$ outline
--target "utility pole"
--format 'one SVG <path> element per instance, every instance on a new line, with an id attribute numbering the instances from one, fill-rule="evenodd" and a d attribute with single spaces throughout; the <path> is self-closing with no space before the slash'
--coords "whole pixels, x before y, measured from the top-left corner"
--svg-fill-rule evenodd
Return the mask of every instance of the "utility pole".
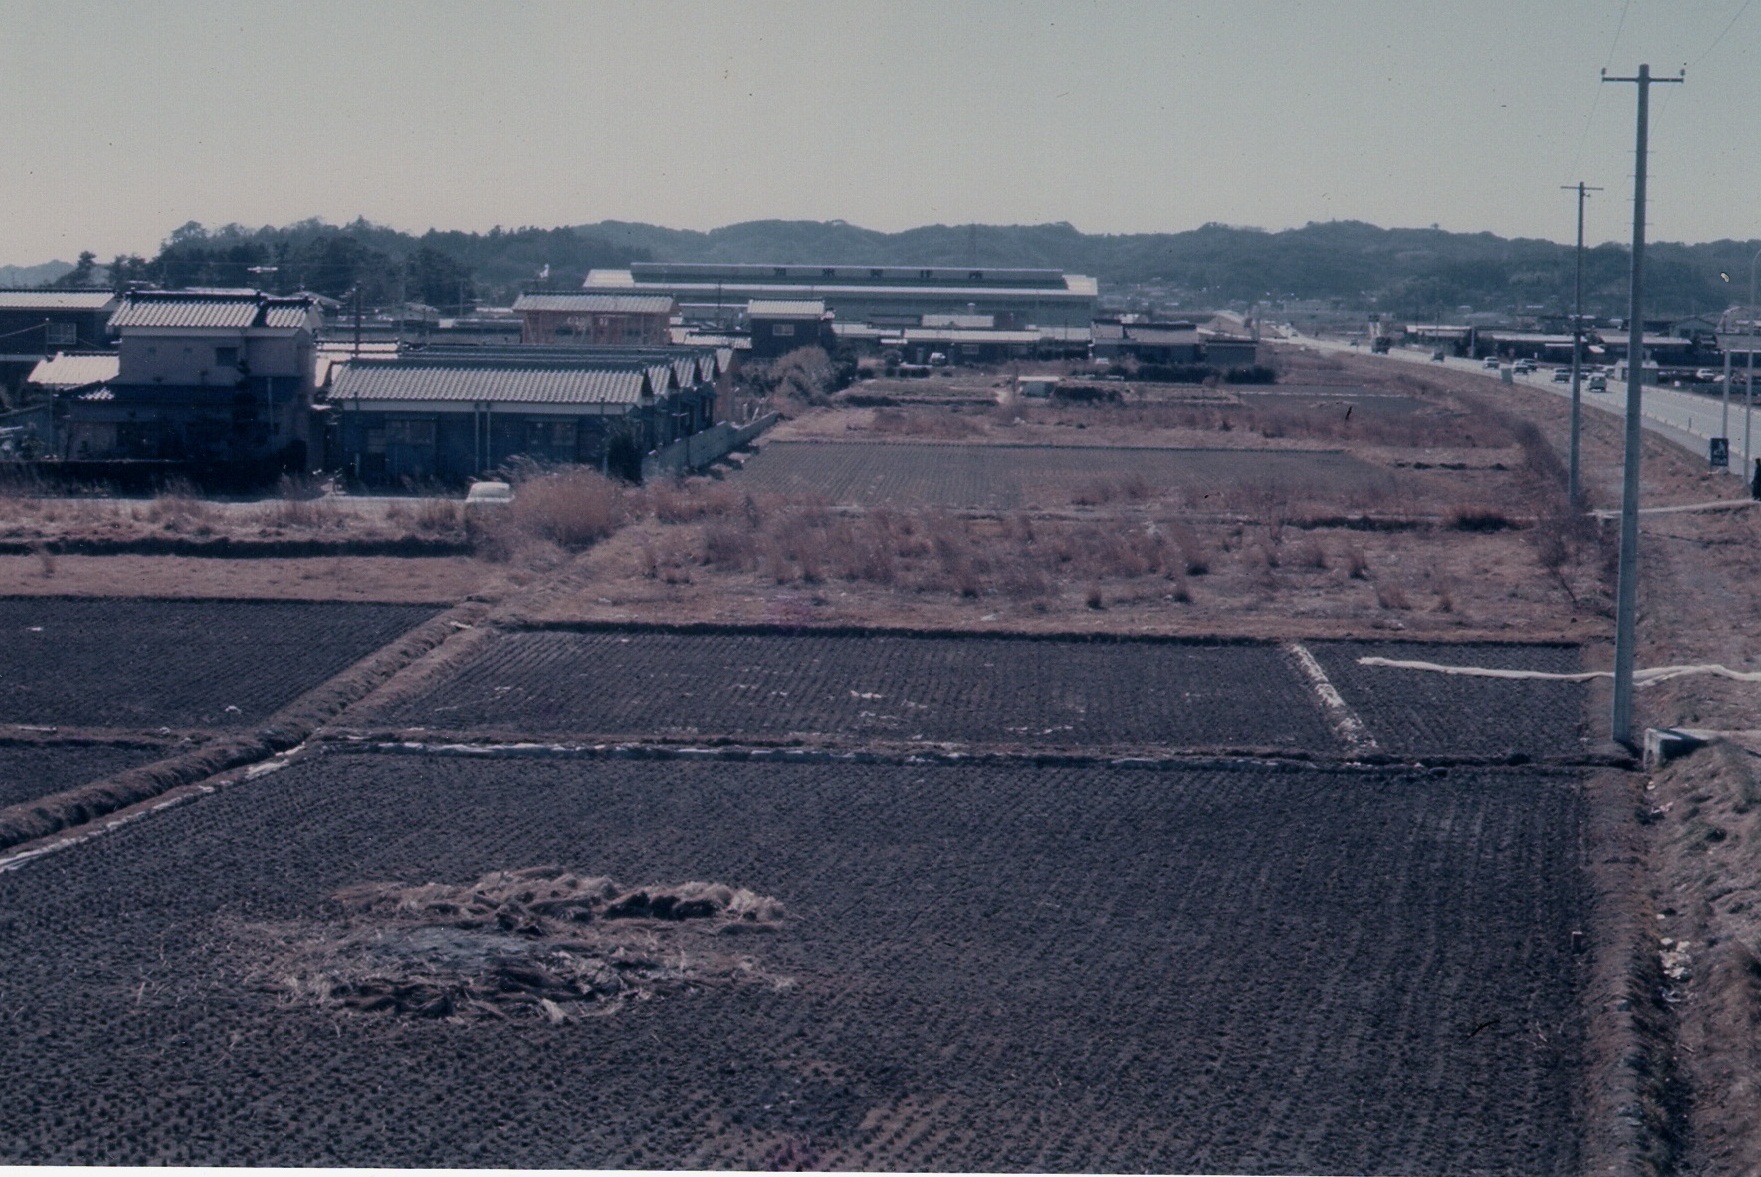
<path id="1" fill-rule="evenodd" d="M 1751 453 L 1753 410 L 1754 361 L 1756 326 L 1756 265 L 1761 262 L 1761 250 L 1757 252 L 1751 263 L 1746 332 L 1747 370 L 1745 396 L 1745 429 L 1744 460 L 1741 473 L 1745 479 L 1752 478 Z"/>
<path id="2" fill-rule="evenodd" d="M 1631 82 L 1637 85 L 1637 99 L 1633 218 L 1628 334 L 1623 476 L 1616 611 L 1616 635 L 1611 734 L 1614 741 L 1631 747 L 1632 706 L 1638 562 L 1637 555 L 1643 359 L 1643 277 L 1648 137 L 1648 90 L 1653 82 L 1680 83 L 1686 77 L 1652 79 L 1647 64 L 1640 64 L 1637 77 L 1611 78 L 1603 74 L 1603 82 Z"/>
<path id="3" fill-rule="evenodd" d="M 1577 195 L 1577 221 L 1575 295 L 1571 389 L 1571 418 L 1569 477 L 1569 501 L 1574 510 L 1582 508 L 1580 463 L 1581 391 L 1583 297 L 1584 202 L 1588 192 L 1604 190 L 1596 187 L 1588 187 L 1581 181 L 1575 185 L 1560 186 L 1567 190 L 1575 188 Z"/>

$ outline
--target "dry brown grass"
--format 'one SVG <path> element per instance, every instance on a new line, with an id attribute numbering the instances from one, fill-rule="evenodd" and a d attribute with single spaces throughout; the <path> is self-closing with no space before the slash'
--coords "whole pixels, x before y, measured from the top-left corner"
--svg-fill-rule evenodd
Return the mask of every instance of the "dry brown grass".
<path id="1" fill-rule="evenodd" d="M 386 508 L 386 518 L 391 524 L 424 534 L 444 534 L 457 531 L 461 527 L 463 519 L 462 503 L 456 499 L 435 497 L 416 500 L 413 504 L 393 503 Z"/>
<path id="2" fill-rule="evenodd" d="M 1107 405 L 1031 405 L 1018 410 L 1020 418 L 1028 423 L 1090 429 L 1107 426 L 1133 429 L 1229 433 L 1241 431 L 1270 440 L 1303 440 L 1420 449 L 1467 445 L 1496 446 L 1511 444 L 1515 436 L 1500 433 L 1504 423 L 1476 423 L 1464 413 L 1439 405 L 1404 413 L 1366 412 L 1342 403 L 1315 405 L 1295 401 L 1287 404 L 1236 400 L 1232 394 L 1222 392 L 1170 400 Z"/>
<path id="3" fill-rule="evenodd" d="M 213 534 L 219 522 L 218 513 L 212 505 L 202 499 L 196 487 L 185 480 L 173 479 L 151 500 L 134 508 L 132 513 L 135 520 L 156 525 L 166 531 L 203 536 Z"/>
<path id="4" fill-rule="evenodd" d="M 639 559 L 643 576 L 671 583 L 690 583 L 692 566 L 717 572 L 755 574 L 774 585 L 862 584 L 971 599 L 993 595 L 1022 601 L 1045 597 L 1073 578 L 1127 580 L 1155 577 L 1171 580 L 1207 573 L 1211 556 L 1197 532 L 1178 518 L 1144 515 L 1125 521 L 1112 516 L 1091 521 L 1037 518 L 1024 512 L 999 518 L 965 516 L 938 509 L 837 512 L 822 503 L 764 500 L 729 494 L 724 487 L 680 487 L 652 500 L 656 522 L 678 528 L 683 520 L 695 523 L 689 544 L 663 530 L 642 539 Z"/>
<path id="5" fill-rule="evenodd" d="M 882 408 L 873 412 L 870 428 L 876 433 L 888 435 L 955 440 L 973 438 L 986 432 L 983 420 L 949 410 Z"/>
<path id="6" fill-rule="evenodd" d="M 542 474 L 519 483 L 512 504 L 495 512 L 493 522 L 528 537 L 567 549 L 585 547 L 612 534 L 630 518 L 632 492 L 622 484 L 590 469 L 575 468 L 560 472 Z"/>

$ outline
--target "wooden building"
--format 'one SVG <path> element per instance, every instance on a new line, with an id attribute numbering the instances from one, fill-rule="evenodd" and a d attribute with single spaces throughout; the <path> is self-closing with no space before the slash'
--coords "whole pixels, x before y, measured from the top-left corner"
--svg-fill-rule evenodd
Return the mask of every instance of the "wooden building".
<path id="1" fill-rule="evenodd" d="M 676 303 L 670 295 L 602 293 L 530 293 L 519 296 L 512 309 L 522 318 L 521 342 L 530 345 L 565 346 L 621 346 L 664 347 L 670 343 L 670 326 Z"/>
<path id="2" fill-rule="evenodd" d="M 719 356 L 708 349 L 601 349 L 512 347 L 437 349 L 349 361 L 334 374 L 327 403 L 339 468 L 367 485 L 397 485 L 436 481 L 458 484 L 496 469 L 517 456 L 554 464 L 583 464 L 636 479 L 645 454 L 706 429 L 714 422 Z"/>

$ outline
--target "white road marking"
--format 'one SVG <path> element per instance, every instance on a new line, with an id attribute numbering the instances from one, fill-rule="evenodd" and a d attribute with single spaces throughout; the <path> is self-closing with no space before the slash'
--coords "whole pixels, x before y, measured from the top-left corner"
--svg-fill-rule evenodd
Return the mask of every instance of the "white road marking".
<path id="1" fill-rule="evenodd" d="M 1362 753 L 1376 749 L 1376 742 L 1368 733 L 1362 721 L 1348 705 L 1311 652 L 1302 643 L 1289 643 L 1284 648 L 1293 659 L 1326 709 L 1329 720 L 1336 733 L 1353 753 Z"/>

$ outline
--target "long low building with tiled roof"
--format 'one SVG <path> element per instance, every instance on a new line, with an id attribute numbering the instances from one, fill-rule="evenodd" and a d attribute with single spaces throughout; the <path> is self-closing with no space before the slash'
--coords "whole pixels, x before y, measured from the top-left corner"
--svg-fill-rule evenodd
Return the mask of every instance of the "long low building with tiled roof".
<path id="1" fill-rule="evenodd" d="M 342 467 L 367 484 L 437 480 L 457 483 L 495 469 L 517 456 L 544 463 L 583 464 L 636 477 L 644 455 L 712 425 L 719 368 L 714 353 L 698 349 L 598 349 L 521 347 L 414 351 L 391 358 L 365 357 L 342 364 L 334 373 L 324 411 L 332 414 Z"/>

